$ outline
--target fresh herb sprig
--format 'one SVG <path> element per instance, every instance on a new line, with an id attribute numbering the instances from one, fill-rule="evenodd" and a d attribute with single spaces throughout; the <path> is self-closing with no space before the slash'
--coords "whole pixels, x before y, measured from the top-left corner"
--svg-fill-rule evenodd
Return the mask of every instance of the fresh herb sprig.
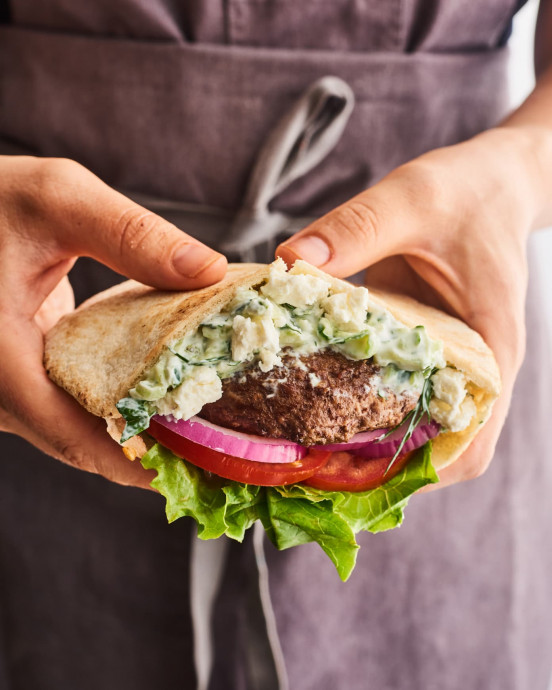
<path id="1" fill-rule="evenodd" d="M 429 404 L 433 394 L 433 386 L 431 378 L 438 369 L 434 368 L 428 372 L 424 372 L 426 375 L 420 396 L 414 409 L 410 411 L 400 423 L 376 441 L 380 442 L 387 438 L 408 421 L 408 426 L 402 439 L 397 449 L 386 470 L 388 472 L 400 454 L 405 444 L 412 436 L 416 428 L 425 416 L 429 422 L 430 418 Z"/>

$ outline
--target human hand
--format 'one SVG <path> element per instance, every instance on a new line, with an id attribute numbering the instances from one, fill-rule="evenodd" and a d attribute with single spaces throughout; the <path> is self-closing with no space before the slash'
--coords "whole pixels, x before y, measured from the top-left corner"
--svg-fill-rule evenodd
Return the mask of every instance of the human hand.
<path id="1" fill-rule="evenodd" d="M 70 160 L 1 156 L 0 161 L 0 382 L 0 430 L 18 434 L 45 452 L 75 467 L 100 474 L 117 483 L 147 487 L 155 473 L 125 459 L 120 448 L 107 434 L 104 420 L 92 416 L 67 394 L 49 380 L 43 366 L 43 335 L 63 315 L 74 308 L 73 292 L 66 276 L 78 256 L 93 257 L 124 275 L 162 289 L 194 289 L 214 283 L 224 276 L 226 264 L 224 257 L 201 244 L 159 217 L 134 203 L 106 185 L 85 168 Z"/>
<path id="2" fill-rule="evenodd" d="M 491 461 L 498 436 L 506 418 L 514 381 L 524 355 L 524 307 L 527 279 L 526 238 L 541 209 L 539 177 L 530 167 L 531 156 L 523 136 L 507 128 L 491 130 L 462 144 L 433 151 L 396 169 L 379 183 L 328 214 L 280 245 L 276 253 L 290 264 L 300 257 L 339 277 L 349 276 L 367 267 L 366 284 L 408 294 L 459 317 L 481 334 L 495 354 L 501 372 L 503 389 L 488 423 L 457 462 L 440 472 L 439 487 L 481 475 Z"/>

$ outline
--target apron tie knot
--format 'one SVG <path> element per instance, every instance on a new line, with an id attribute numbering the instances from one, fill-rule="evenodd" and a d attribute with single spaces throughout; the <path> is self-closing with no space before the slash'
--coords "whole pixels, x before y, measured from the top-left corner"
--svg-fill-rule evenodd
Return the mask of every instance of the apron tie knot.
<path id="1" fill-rule="evenodd" d="M 281 119 L 265 141 L 252 168 L 242 205 L 231 226 L 229 233 L 220 248 L 227 256 L 244 261 L 272 260 L 278 236 L 290 236 L 310 222 L 310 218 L 290 217 L 283 213 L 270 210 L 270 202 L 295 180 L 308 173 L 326 157 L 338 142 L 346 126 L 354 106 L 354 94 L 346 82 L 336 76 L 326 76 L 313 83 Z M 264 251 L 259 245 L 265 244 Z"/>

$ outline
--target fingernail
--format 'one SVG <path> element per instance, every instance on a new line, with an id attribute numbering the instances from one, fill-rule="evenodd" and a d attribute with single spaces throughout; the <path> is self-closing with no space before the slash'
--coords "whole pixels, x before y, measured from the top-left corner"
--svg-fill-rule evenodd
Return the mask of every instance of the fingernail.
<path id="1" fill-rule="evenodd" d="M 202 245 L 191 244 L 187 244 L 177 250 L 173 257 L 173 265 L 178 273 L 190 278 L 195 278 L 212 264 L 221 258 L 221 255 Z"/>
<path id="2" fill-rule="evenodd" d="M 301 258 L 315 266 L 319 267 L 324 265 L 331 259 L 331 251 L 329 247 L 323 239 L 315 235 L 311 235 L 298 238 L 287 244 L 281 245 L 280 250 L 288 251 L 297 258 Z"/>

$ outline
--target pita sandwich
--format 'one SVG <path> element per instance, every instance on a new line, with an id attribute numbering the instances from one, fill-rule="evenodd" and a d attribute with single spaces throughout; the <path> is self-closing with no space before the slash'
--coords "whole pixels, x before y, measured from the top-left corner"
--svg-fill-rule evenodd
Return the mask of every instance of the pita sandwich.
<path id="1" fill-rule="evenodd" d="M 119 438 L 124 423 L 116 405 L 144 377 L 167 347 L 193 332 L 210 317 L 224 309 L 240 289 L 254 288 L 266 282 L 269 276 L 270 266 L 257 264 L 235 264 L 229 266 L 227 275 L 220 283 L 203 289 L 180 293 L 158 291 L 133 281 L 128 281 L 98 294 L 62 320 L 47 334 L 45 350 L 45 366 L 51 379 L 70 394 L 92 414 L 103 417 L 110 423 L 110 431 Z M 494 402 L 500 391 L 500 376 L 494 356 L 479 334 L 456 318 L 402 295 L 370 290 L 370 301 L 389 311 L 400 323 L 412 328 L 422 324 L 431 339 L 442 342 L 446 364 L 464 375 L 476 409 L 468 426 L 460 431 L 444 431 L 433 442 L 433 464 L 439 470 L 455 461 L 467 447 L 489 417 Z M 301 260 L 289 271 L 289 275 L 308 275 L 326 280 L 335 292 L 351 291 L 356 287 L 345 281 L 334 278 Z M 127 441 L 126 446 L 135 446 L 141 454 L 145 449 L 143 445 Z"/>
<path id="2" fill-rule="evenodd" d="M 226 277 L 218 284 L 190 292 L 161 292 L 130 280 L 96 296 L 65 317 L 46 336 L 44 363 L 49 376 L 91 413 L 106 419 L 109 433 L 122 444 L 125 455 L 159 472 L 153 484 L 166 498 L 169 521 L 188 514 L 196 519 L 201 539 L 226 535 L 239 540 L 255 520 L 260 520 L 278 549 L 314 540 L 327 552 L 344 580 L 353 569 L 357 546 L 354 535 L 360 530 L 380 531 L 400 525 L 408 497 L 426 484 L 439 480 L 434 471 L 455 462 L 487 421 L 500 390 L 500 376 L 494 356 L 479 334 L 457 319 L 407 297 L 355 286 L 299 261 L 288 271 L 279 259 L 271 265 L 248 264 L 230 265 Z M 256 469 L 267 462 L 227 449 L 242 448 L 246 438 L 265 440 L 273 449 L 288 444 L 313 457 L 325 450 L 323 471 L 335 458 L 365 452 L 392 433 L 405 441 L 420 428 L 434 428 L 430 441 L 388 475 L 389 463 L 383 465 L 381 482 L 351 489 L 316 483 L 317 472 L 306 481 L 294 480 L 273 486 L 231 474 L 217 487 L 204 478 L 214 471 L 172 445 L 147 426 L 161 419 L 179 437 L 200 426 L 207 436 L 189 436 L 198 444 L 211 433 L 229 439 L 230 446 L 204 445 Z M 363 455 L 363 468 L 375 465 Z"/>

